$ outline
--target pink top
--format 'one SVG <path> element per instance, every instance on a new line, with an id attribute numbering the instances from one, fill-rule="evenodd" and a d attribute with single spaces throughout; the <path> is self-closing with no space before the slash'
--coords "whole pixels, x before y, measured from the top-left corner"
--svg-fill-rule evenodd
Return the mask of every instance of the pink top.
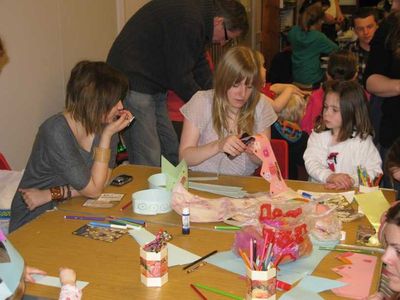
<path id="1" fill-rule="evenodd" d="M 212 107 L 214 90 L 209 90 L 205 91 L 200 91 L 195 94 L 188 103 L 185 104 L 181 109 L 182 114 L 192 123 L 200 130 L 200 136 L 198 141 L 198 145 L 203 145 L 217 140 L 218 136 L 213 127 L 212 118 Z M 196 171 L 218 173 L 232 175 L 251 175 L 258 166 L 252 162 L 248 154 L 244 153 L 231 160 L 223 153 L 219 153 L 195 166 L 191 166 L 190 169 Z M 255 117 L 254 134 L 263 132 L 276 121 L 277 116 L 269 102 L 263 94 L 260 98 L 255 110 Z"/>
<path id="2" fill-rule="evenodd" d="M 306 107 L 304 116 L 300 123 L 301 129 L 309 134 L 311 134 L 312 130 L 314 127 L 315 121 L 318 116 L 322 113 L 323 106 L 324 92 L 322 86 L 318 89 L 313 91 L 310 96 Z"/>

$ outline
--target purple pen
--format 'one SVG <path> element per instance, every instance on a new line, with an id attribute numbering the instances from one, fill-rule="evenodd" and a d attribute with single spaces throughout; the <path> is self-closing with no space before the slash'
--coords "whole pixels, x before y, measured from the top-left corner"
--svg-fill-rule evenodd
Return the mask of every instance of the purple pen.
<path id="1" fill-rule="evenodd" d="M 66 219 L 81 220 L 102 221 L 104 221 L 107 219 L 103 217 L 98 217 L 82 216 L 70 216 L 68 215 L 63 217 Z"/>

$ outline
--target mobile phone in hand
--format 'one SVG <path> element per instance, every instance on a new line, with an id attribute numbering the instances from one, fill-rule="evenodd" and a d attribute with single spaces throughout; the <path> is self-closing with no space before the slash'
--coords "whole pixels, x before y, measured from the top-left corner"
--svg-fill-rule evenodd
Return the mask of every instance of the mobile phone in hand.
<path id="1" fill-rule="evenodd" d="M 126 184 L 127 183 L 132 181 L 133 179 L 133 177 L 129 175 L 123 174 L 117 176 L 111 181 L 111 185 L 116 186 L 121 186 Z"/>

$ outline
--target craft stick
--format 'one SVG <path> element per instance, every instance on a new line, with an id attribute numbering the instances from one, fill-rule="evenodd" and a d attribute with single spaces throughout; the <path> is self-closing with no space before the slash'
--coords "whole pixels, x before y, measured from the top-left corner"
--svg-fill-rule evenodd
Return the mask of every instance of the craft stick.
<path id="1" fill-rule="evenodd" d="M 210 287 L 200 284 L 194 284 L 195 287 L 199 288 L 212 292 L 216 294 L 222 295 L 232 299 L 241 300 L 243 300 L 243 297 L 238 296 L 230 293 L 228 292 L 223 291 L 216 288 Z"/>

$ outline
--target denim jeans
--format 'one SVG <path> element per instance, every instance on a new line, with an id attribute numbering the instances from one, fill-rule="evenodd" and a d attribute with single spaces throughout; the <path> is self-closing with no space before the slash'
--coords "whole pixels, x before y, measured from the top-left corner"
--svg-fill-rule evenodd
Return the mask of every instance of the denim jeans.
<path id="1" fill-rule="evenodd" d="M 160 166 L 161 156 L 162 155 L 175 165 L 178 163 L 178 149 L 179 145 L 177 136 L 168 115 L 166 103 L 166 93 L 160 93 L 151 95 L 137 92 L 131 90 L 124 102 L 124 106 L 131 111 L 135 117 L 134 123 L 124 131 L 123 136 L 128 152 L 129 162 L 133 164 L 137 164 L 153 166 Z"/>

